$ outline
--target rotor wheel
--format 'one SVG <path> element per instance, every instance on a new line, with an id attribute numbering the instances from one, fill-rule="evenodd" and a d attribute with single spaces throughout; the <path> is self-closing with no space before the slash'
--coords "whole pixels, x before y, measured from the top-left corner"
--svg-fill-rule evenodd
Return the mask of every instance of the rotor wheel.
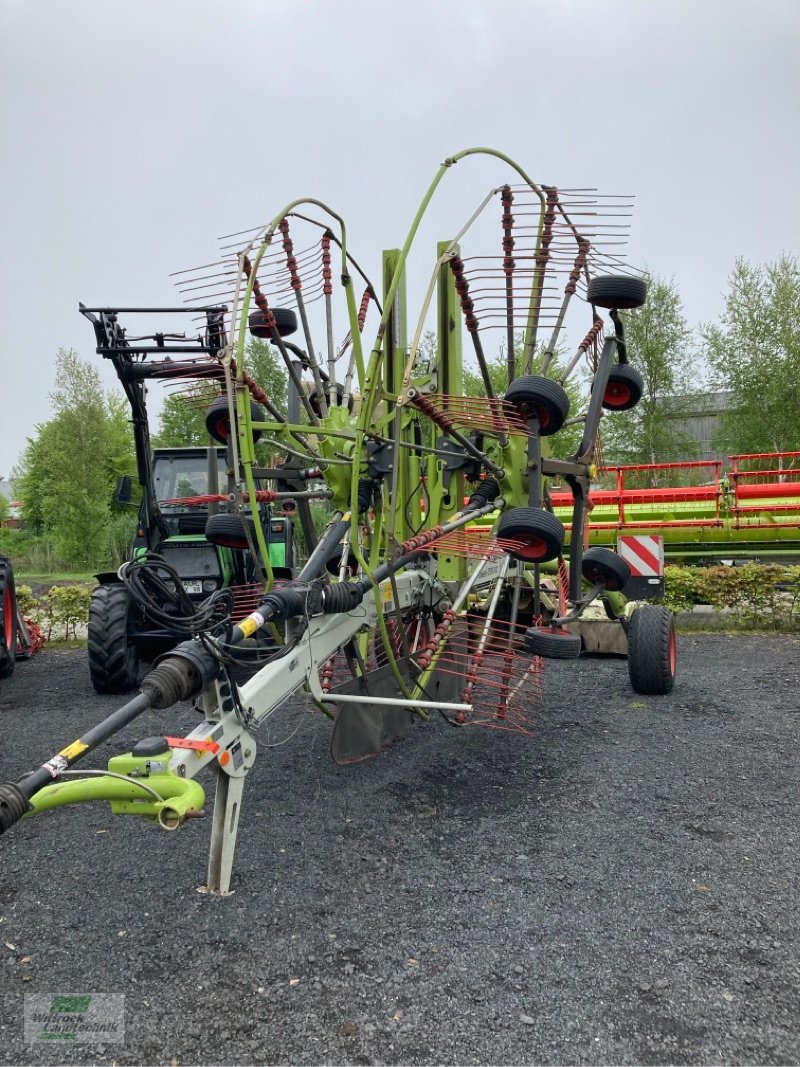
<path id="1" fill-rule="evenodd" d="M 668 609 L 655 605 L 641 605 L 634 610 L 628 623 L 628 662 L 630 682 L 636 693 L 651 695 L 665 695 L 673 690 L 676 672 L 676 644 L 674 618 Z"/>
<path id="2" fill-rule="evenodd" d="M 129 622 L 131 599 L 127 589 L 121 584 L 99 585 L 91 594 L 88 625 L 88 649 L 90 677 L 95 691 L 104 694 L 114 694 L 123 693 L 135 688 L 138 680 L 139 664 L 139 652 L 130 635 Z"/>
<path id="3" fill-rule="evenodd" d="M 12 674 L 15 668 L 17 645 L 17 606 L 13 568 L 10 560 L 0 560 L 0 678 L 7 678 Z"/>
<path id="4" fill-rule="evenodd" d="M 582 575 L 586 581 L 593 585 L 602 584 L 606 590 L 613 592 L 621 591 L 627 583 L 631 575 L 630 567 L 618 554 L 609 549 L 598 547 L 591 547 L 584 552 L 581 564 Z"/>
<path id="5" fill-rule="evenodd" d="M 511 508 L 501 516 L 495 534 L 496 538 L 512 543 L 505 548 L 510 557 L 528 562 L 545 562 L 557 558 L 563 547 L 565 536 L 564 526 L 556 516 L 541 509 L 529 507 Z"/>
<path id="6" fill-rule="evenodd" d="M 524 635 L 524 645 L 527 652 L 544 658 L 567 659 L 579 658 L 582 646 L 581 637 L 561 628 L 543 627 L 534 626 L 527 629 Z"/>
<path id="7" fill-rule="evenodd" d="M 222 395 L 213 400 L 207 410 L 205 421 L 206 428 L 211 437 L 222 444 L 227 445 L 229 439 L 231 426 L 227 397 Z M 264 420 L 264 413 L 259 405 L 252 401 L 250 407 L 251 421 L 257 422 Z M 261 437 L 261 430 L 253 430 L 252 437 L 255 442 Z"/>
<path id="8" fill-rule="evenodd" d="M 550 436 L 558 432 L 563 426 L 569 413 L 570 401 L 566 391 L 558 382 L 541 375 L 524 375 L 512 381 L 504 397 L 504 402 L 517 410 L 524 415 L 535 414 L 539 421 L 539 432 L 541 436 Z"/>
<path id="9" fill-rule="evenodd" d="M 593 305 L 607 309 L 626 310 L 640 307 L 645 303 L 647 295 L 647 283 L 641 278 L 622 275 L 623 276 L 598 276 L 591 279 L 588 284 L 586 294 L 586 300 Z"/>
<path id="10" fill-rule="evenodd" d="M 614 364 L 610 371 L 601 406 L 608 411 L 621 411 L 631 409 L 640 401 L 644 387 L 643 379 L 640 373 L 633 367 L 628 364 Z"/>
<path id="11" fill-rule="evenodd" d="M 280 337 L 287 337 L 295 333 L 298 327 L 297 317 L 293 309 L 279 308 L 270 309 L 274 318 L 277 331 Z M 249 329 L 252 336 L 270 341 L 274 338 L 272 330 L 265 325 L 265 314 L 260 310 L 254 310 L 249 317 Z"/>

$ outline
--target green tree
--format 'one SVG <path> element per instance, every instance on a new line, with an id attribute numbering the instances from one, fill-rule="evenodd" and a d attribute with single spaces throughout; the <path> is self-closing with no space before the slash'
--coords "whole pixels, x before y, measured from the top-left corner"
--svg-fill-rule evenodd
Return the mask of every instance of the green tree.
<path id="1" fill-rule="evenodd" d="M 644 379 L 642 398 L 631 410 L 606 415 L 601 424 L 604 462 L 608 464 L 653 464 L 690 460 L 697 454 L 697 443 L 682 426 L 692 391 L 697 389 L 699 374 L 691 333 L 684 314 L 681 298 L 673 282 L 650 276 L 647 301 L 643 307 L 623 314 L 626 346 L 629 360 Z M 648 472 L 641 478 L 645 485 L 657 485 L 660 472 Z"/>
<path id="2" fill-rule="evenodd" d="M 204 446 L 208 444 L 209 439 L 205 424 L 205 416 L 208 406 L 219 393 L 219 387 L 206 381 L 190 382 L 183 390 L 169 394 L 165 399 L 161 410 L 159 432 L 154 435 L 153 442 L 156 447 L 177 447 Z M 281 358 L 274 348 L 264 340 L 251 337 L 246 348 L 245 370 L 261 387 L 278 410 L 285 415 L 286 411 L 288 377 Z"/>
<path id="3" fill-rule="evenodd" d="M 61 348 L 57 352 L 55 387 L 50 397 L 54 413 L 53 418 L 37 427 L 36 437 L 30 439 L 15 474 L 15 486 L 23 507 L 23 519 L 28 528 L 51 538 L 57 552 L 66 562 L 91 566 L 102 562 L 105 530 L 111 516 L 114 488 L 117 476 L 132 468 L 132 437 L 124 404 L 119 398 L 107 396 L 102 389 L 98 370 L 81 360 L 73 350 Z"/>
<path id="4" fill-rule="evenodd" d="M 771 264 L 753 266 L 738 258 L 729 279 L 729 290 L 721 323 L 703 327 L 702 333 L 715 387 L 730 394 L 730 408 L 721 416 L 718 440 L 720 447 L 734 453 L 800 450 L 800 262 L 796 257 L 784 255 Z"/>

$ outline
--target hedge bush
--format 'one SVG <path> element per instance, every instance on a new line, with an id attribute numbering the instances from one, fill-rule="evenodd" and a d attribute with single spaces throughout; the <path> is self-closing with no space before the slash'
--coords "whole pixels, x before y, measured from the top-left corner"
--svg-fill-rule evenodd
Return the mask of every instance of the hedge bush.
<path id="1" fill-rule="evenodd" d="M 675 612 L 688 611 L 696 604 L 707 604 L 717 611 L 729 613 L 735 623 L 752 628 L 777 629 L 795 628 L 800 626 L 800 567 L 785 567 L 772 564 L 751 563 L 739 567 L 719 566 L 705 568 L 668 565 L 665 569 L 665 605 Z"/>
<path id="2" fill-rule="evenodd" d="M 24 616 L 40 627 L 45 641 L 77 639 L 79 627 L 85 626 L 88 621 L 88 612 L 92 585 L 75 585 L 53 585 L 40 599 L 35 597 L 30 586 L 24 585 L 17 586 L 16 592 L 18 604 Z"/>

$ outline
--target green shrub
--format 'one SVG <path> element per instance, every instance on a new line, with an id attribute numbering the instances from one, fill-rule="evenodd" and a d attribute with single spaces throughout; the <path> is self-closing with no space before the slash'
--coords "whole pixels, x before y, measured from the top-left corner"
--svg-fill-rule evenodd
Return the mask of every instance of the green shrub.
<path id="1" fill-rule="evenodd" d="M 54 633 L 57 640 L 66 640 L 77 637 L 77 626 L 87 624 L 92 587 L 87 585 L 64 585 L 52 587 L 38 603 L 38 613 L 39 617 L 35 619 L 41 626 L 47 641 L 52 640 Z"/>
<path id="2" fill-rule="evenodd" d="M 664 603 L 670 610 L 678 612 L 691 610 L 692 606 L 697 602 L 697 568 L 670 565 L 665 568 L 665 590 Z"/>
<path id="3" fill-rule="evenodd" d="M 719 566 L 704 568 L 669 566 L 665 567 L 665 593 L 664 602 L 671 610 L 680 611 L 690 610 L 694 603 L 708 604 L 717 611 L 728 613 L 733 623 L 750 628 L 765 628 L 782 629 L 796 627 L 800 622 L 800 567 L 783 567 L 773 564 L 749 563 L 739 567 Z"/>
<path id="4" fill-rule="evenodd" d="M 25 584 L 17 584 L 15 588 L 17 603 L 20 610 L 25 617 L 29 617 L 33 619 L 39 608 L 38 602 L 34 596 L 32 588 Z"/>

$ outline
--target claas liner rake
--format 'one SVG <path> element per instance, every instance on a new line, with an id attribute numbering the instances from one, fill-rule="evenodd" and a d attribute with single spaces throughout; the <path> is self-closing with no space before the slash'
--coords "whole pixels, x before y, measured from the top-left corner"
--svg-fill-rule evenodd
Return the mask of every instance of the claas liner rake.
<path id="1" fill-rule="evenodd" d="M 544 660 L 580 655 L 582 621 L 598 618 L 628 647 L 630 681 L 638 692 L 665 693 L 674 685 L 675 643 L 672 616 L 660 606 L 625 603 L 628 567 L 613 551 L 584 548 L 585 521 L 601 416 L 637 403 L 643 380 L 627 360 L 621 312 L 644 304 L 647 284 L 621 257 L 630 208 L 623 198 L 539 185 L 506 155 L 477 147 L 445 159 L 427 191 L 402 248 L 383 252 L 381 287 L 373 286 L 349 251 L 344 220 L 319 200 L 301 199 L 286 205 L 268 224 L 223 240 L 221 261 L 176 275 L 179 291 L 204 328 L 195 353 L 181 355 L 185 334 L 130 339 L 130 372 L 167 380 L 208 379 L 217 392 L 205 424 L 226 449 L 230 492 L 216 494 L 205 537 L 251 551 L 263 584 L 257 608 L 234 624 L 225 595 L 198 611 L 195 634 L 158 660 L 130 702 L 17 782 L 0 786 L 0 829 L 5 830 L 29 813 L 87 799 L 109 799 L 113 811 L 138 814 L 172 830 L 203 809 L 203 791 L 195 778 L 208 765 L 217 772 L 207 889 L 228 893 L 244 781 L 256 758 L 258 726 L 301 689 L 332 722 L 332 755 L 344 764 L 372 755 L 436 712 L 452 723 L 531 733 Z M 454 166 L 472 155 L 492 156 L 508 181 L 490 191 L 455 237 L 439 243 L 419 314 L 408 322 L 406 268 L 421 220 Z M 194 698 L 204 720 L 187 738 L 149 737 L 85 778 L 71 767 L 142 713 Z M 274 574 L 257 507 L 265 492 L 303 519 L 308 559 L 295 576 Z M 294 401 L 284 416 L 247 369 L 248 335 L 267 340 L 285 367 Z M 553 512 L 548 487 L 556 479 L 573 494 L 571 537 Z M 565 382 L 578 372 L 592 376 L 586 410 L 571 413 Z M 125 337 L 116 312 L 96 308 L 98 336 Z M 555 434 L 578 426 L 578 445 L 567 458 L 553 458 Z M 314 496 L 329 501 L 330 520 L 318 538 L 308 517 Z M 465 397 L 462 339 L 485 395 Z M 170 568 L 157 556 L 139 561 L 139 569 L 151 567 L 168 583 Z M 504 362 L 502 389 L 492 383 L 499 352 Z M 426 341 L 426 324 L 436 321 L 435 344 Z M 236 674 L 248 649 L 249 678 Z"/>

